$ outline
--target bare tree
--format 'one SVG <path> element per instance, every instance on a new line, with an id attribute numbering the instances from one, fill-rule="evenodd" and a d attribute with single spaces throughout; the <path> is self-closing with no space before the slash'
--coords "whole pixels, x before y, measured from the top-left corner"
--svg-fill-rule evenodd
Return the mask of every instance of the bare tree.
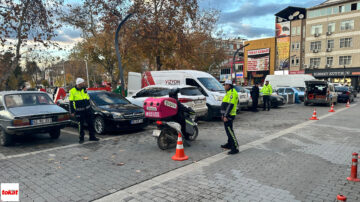
<path id="1" fill-rule="evenodd" d="M 26 48 L 31 49 L 29 45 L 31 43 L 31 47 L 36 48 L 40 46 L 47 47 L 57 44 L 50 40 L 56 35 L 56 30 L 62 25 L 57 21 L 57 17 L 62 9 L 63 0 L 20 0 L 16 1 L 8 0 L 0 0 L 0 40 L 3 51 L 9 51 L 14 52 L 15 56 L 12 64 L 8 70 L 4 74 L 0 75 L 0 84 L 7 80 L 18 64 L 21 58 L 21 51 Z"/>

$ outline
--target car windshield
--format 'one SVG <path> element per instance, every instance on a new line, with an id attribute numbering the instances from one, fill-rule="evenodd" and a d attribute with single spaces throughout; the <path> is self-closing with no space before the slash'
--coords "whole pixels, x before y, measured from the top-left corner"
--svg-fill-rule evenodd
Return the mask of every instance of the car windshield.
<path id="1" fill-rule="evenodd" d="M 21 107 L 28 106 L 43 105 L 47 105 L 54 104 L 53 102 L 47 94 L 35 93 L 25 93 L 23 94 L 19 94 L 5 95 L 4 100 L 5 100 L 5 104 L 7 108 Z"/>
<path id="2" fill-rule="evenodd" d="M 337 92 L 349 91 L 348 88 L 349 87 L 336 86 L 335 89 L 336 93 Z"/>
<path id="3" fill-rule="evenodd" d="M 305 92 L 305 87 L 298 87 L 295 89 L 297 89 L 302 92 Z"/>
<path id="4" fill-rule="evenodd" d="M 202 95 L 202 94 L 199 89 L 195 88 L 182 88 L 180 91 L 181 94 L 187 96 L 198 96 Z"/>
<path id="5" fill-rule="evenodd" d="M 137 93 L 136 97 L 160 97 L 167 96 L 171 90 L 172 89 L 166 88 L 148 88 L 150 89 L 145 89 L 141 91 L 138 93 Z"/>
<path id="6" fill-rule="evenodd" d="M 112 105 L 124 105 L 129 104 L 131 103 L 122 96 L 118 94 L 114 93 L 104 92 L 100 92 L 102 93 L 89 93 L 89 95 L 91 99 L 97 106 Z"/>
<path id="7" fill-rule="evenodd" d="M 327 89 L 327 85 L 325 84 L 309 84 L 308 87 L 308 92 L 317 93 L 327 94 L 326 93 Z"/>
<path id="8" fill-rule="evenodd" d="M 198 78 L 198 79 L 208 90 L 212 91 L 223 92 L 225 91 L 223 86 L 221 85 L 219 81 L 218 82 L 215 78 L 205 77 L 201 77 L 203 78 Z"/>

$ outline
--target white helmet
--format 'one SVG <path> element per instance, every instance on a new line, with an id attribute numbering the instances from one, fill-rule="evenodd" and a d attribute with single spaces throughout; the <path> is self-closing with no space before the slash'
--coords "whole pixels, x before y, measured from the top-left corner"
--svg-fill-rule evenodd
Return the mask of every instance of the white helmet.
<path id="1" fill-rule="evenodd" d="M 227 84 L 232 85 L 233 84 L 231 80 L 230 81 L 229 79 L 225 81 L 225 86 Z"/>
<path id="2" fill-rule="evenodd" d="M 77 78 L 76 81 L 76 85 L 80 84 L 86 81 L 83 80 L 85 79 L 79 78 Z"/>

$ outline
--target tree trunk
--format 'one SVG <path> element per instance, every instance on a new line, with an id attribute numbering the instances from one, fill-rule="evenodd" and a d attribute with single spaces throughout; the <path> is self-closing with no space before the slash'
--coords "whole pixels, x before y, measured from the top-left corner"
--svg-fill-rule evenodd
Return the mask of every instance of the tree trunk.
<path id="1" fill-rule="evenodd" d="M 158 56 L 156 57 L 157 71 L 160 71 L 162 66 L 161 61 L 161 60 L 160 56 Z"/>

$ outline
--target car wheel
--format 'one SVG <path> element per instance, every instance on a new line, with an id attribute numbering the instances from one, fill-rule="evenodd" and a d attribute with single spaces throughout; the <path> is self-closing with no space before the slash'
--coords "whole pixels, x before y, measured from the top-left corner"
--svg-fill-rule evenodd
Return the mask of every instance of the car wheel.
<path id="1" fill-rule="evenodd" d="M 13 137 L 12 135 L 5 132 L 4 129 L 0 128 L 0 144 L 3 146 L 9 146 L 13 145 L 14 141 L 13 143 Z"/>
<path id="2" fill-rule="evenodd" d="M 304 101 L 304 106 L 308 106 L 308 102 Z"/>
<path id="3" fill-rule="evenodd" d="M 94 129 L 97 134 L 103 134 L 105 131 L 105 123 L 102 117 L 98 116 L 97 116 L 94 121 Z"/>
<path id="4" fill-rule="evenodd" d="M 61 132 L 60 128 L 56 128 L 58 129 L 55 129 L 49 133 L 50 137 L 52 138 L 50 139 L 58 139 L 60 136 Z"/>

